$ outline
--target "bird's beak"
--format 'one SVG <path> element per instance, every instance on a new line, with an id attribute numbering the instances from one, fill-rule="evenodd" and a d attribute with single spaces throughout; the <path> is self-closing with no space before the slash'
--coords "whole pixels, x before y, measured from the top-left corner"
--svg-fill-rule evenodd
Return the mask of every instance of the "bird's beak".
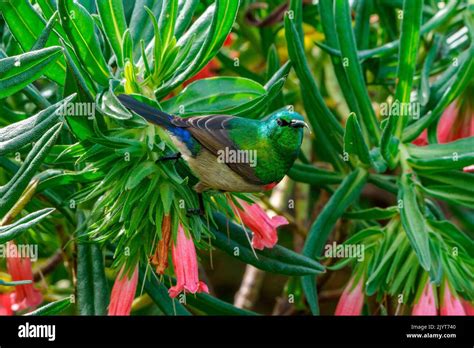
<path id="1" fill-rule="evenodd" d="M 291 120 L 289 126 L 293 128 L 301 128 L 305 127 L 309 129 L 310 131 L 310 128 L 306 122 L 299 120 Z"/>

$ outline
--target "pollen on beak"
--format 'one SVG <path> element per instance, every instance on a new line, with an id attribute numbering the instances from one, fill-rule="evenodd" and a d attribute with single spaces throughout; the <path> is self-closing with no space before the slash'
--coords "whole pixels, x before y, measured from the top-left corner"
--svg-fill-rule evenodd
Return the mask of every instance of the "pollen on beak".
<path id="1" fill-rule="evenodd" d="M 303 121 L 299 120 L 291 120 L 289 126 L 293 128 L 300 128 L 305 127 L 309 129 L 310 129 L 307 123 Z"/>

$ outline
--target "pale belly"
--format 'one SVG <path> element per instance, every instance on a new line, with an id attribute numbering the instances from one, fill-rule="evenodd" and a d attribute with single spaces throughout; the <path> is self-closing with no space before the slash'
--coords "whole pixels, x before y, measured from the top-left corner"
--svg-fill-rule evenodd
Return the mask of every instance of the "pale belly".
<path id="1" fill-rule="evenodd" d="M 177 146 L 190 168 L 200 181 L 195 187 L 196 192 L 200 192 L 208 190 L 214 190 L 230 192 L 259 192 L 265 189 L 263 186 L 251 184 L 243 179 L 226 164 L 218 161 L 217 157 L 204 148 L 199 155 L 194 158 L 184 144 L 183 144 L 174 137 L 172 137 L 173 141 Z"/>

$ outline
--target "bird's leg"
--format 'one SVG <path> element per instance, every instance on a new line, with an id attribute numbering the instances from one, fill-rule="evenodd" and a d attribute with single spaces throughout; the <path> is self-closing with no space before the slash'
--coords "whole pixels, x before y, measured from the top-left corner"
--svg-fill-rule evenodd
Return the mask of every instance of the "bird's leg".
<path id="1" fill-rule="evenodd" d="M 204 202 L 202 193 L 198 193 L 199 207 L 200 208 L 188 209 L 187 214 L 189 216 L 194 214 L 200 216 L 204 216 L 205 214 Z"/>
<path id="2" fill-rule="evenodd" d="M 158 159 L 156 162 L 171 160 L 177 160 L 181 158 L 182 156 L 183 155 L 179 152 L 173 154 L 172 155 L 164 156 Z"/>

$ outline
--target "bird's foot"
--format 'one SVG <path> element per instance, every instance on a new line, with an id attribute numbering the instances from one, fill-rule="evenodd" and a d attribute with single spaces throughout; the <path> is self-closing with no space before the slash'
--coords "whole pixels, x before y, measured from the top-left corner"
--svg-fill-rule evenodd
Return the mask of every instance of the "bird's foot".
<path id="1" fill-rule="evenodd" d="M 186 215 L 189 217 L 195 215 L 200 216 L 204 216 L 205 214 L 205 213 L 204 209 L 198 208 L 194 208 L 192 209 L 188 209 Z"/>
<path id="2" fill-rule="evenodd" d="M 187 215 L 188 217 L 194 215 L 200 216 L 201 217 L 205 215 L 205 211 L 204 204 L 203 195 L 202 193 L 198 193 L 199 208 L 188 209 L 187 211 Z"/>
<path id="3" fill-rule="evenodd" d="M 171 160 L 177 160 L 181 158 L 182 156 L 183 155 L 179 152 L 176 153 L 168 156 L 164 156 L 158 159 L 156 162 Z"/>

